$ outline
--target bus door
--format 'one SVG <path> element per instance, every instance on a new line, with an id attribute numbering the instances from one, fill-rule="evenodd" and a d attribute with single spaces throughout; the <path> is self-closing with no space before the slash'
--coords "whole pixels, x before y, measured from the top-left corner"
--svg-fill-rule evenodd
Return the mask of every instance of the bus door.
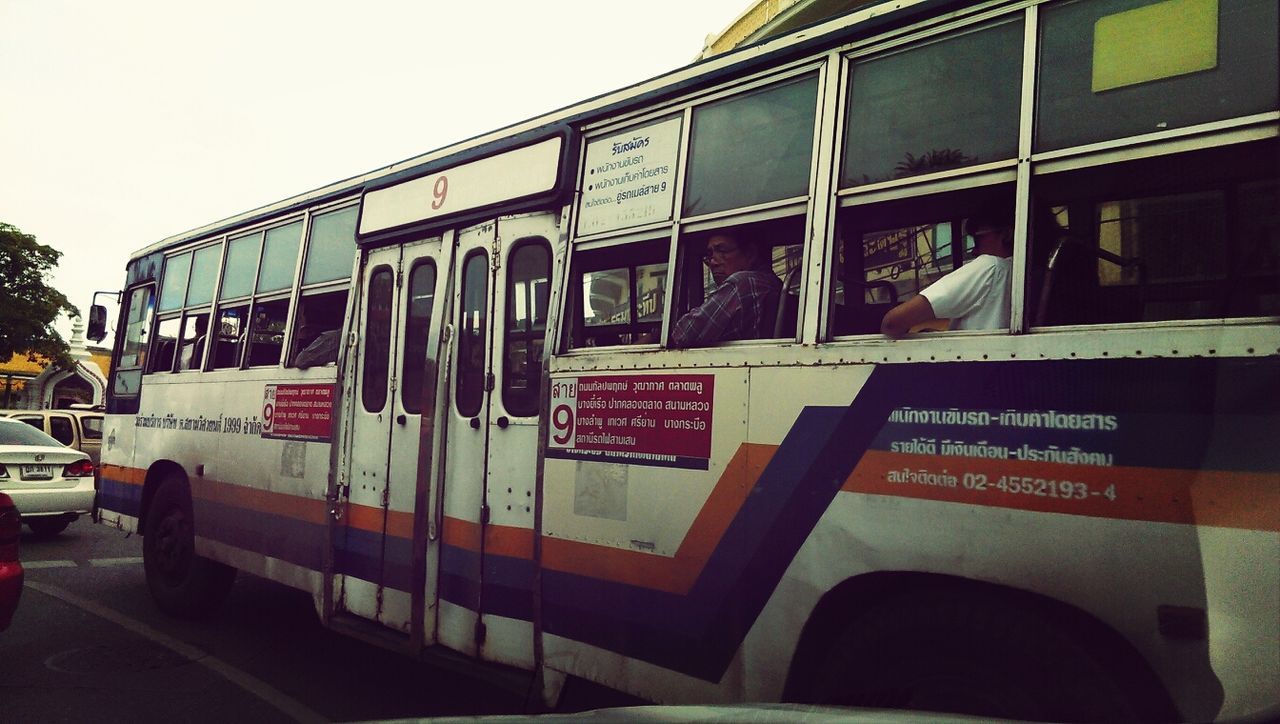
<path id="1" fill-rule="evenodd" d="M 440 246 L 438 239 L 370 251 L 362 272 L 360 304 L 356 321 L 357 338 L 348 455 L 347 504 L 334 537 L 335 571 L 341 575 L 340 608 L 406 634 L 417 627 L 424 643 L 430 643 L 435 621 L 427 620 L 414 627 L 413 611 L 424 611 L 428 620 L 434 615 L 434 590 L 425 590 L 426 542 L 425 523 L 415 526 L 415 512 L 428 496 L 418 483 L 429 484 L 430 475 L 417 475 L 418 446 L 423 406 L 424 375 L 434 372 L 427 354 L 439 337 L 439 324 L 433 325 Z"/>
<path id="2" fill-rule="evenodd" d="M 440 641 L 453 648 L 489 660 L 528 668 L 533 665 L 533 548 L 540 384 L 551 273 L 551 240 L 559 234 L 556 215 L 543 213 L 509 218 L 461 232 L 455 256 L 457 261 L 454 288 L 455 340 L 451 371 L 453 400 L 448 415 L 444 530 L 440 577 Z"/>

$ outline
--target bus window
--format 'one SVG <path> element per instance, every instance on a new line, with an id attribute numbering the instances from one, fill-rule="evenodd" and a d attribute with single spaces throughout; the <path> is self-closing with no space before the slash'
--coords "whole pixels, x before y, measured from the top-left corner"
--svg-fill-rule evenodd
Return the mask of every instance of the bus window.
<path id="1" fill-rule="evenodd" d="M 534 416 L 538 413 L 539 383 L 546 332 L 546 322 L 551 266 L 550 248 L 544 240 L 518 241 L 510 256 L 506 297 L 506 329 L 503 356 L 503 405 L 509 414 L 521 416 Z"/>
<path id="2" fill-rule="evenodd" d="M 1277 142 L 1272 140 L 1046 175 L 1037 184 L 1037 214 L 1060 219 L 1065 230 L 1056 237 L 1034 236 L 1032 286 L 1033 324 L 1044 326 L 1269 316 L 1280 314 L 1280 222 L 1276 210 Z"/>
<path id="3" fill-rule="evenodd" d="M 209 320 L 208 312 L 188 315 L 184 318 L 181 337 L 179 341 L 178 358 L 178 370 L 198 370 L 202 368 Z"/>
<path id="4" fill-rule="evenodd" d="M 262 241 L 262 232 L 256 232 L 251 234 L 234 238 L 229 241 L 219 299 L 225 300 L 251 295 L 254 290 L 254 280 L 257 273 L 258 259 Z"/>
<path id="5" fill-rule="evenodd" d="M 405 347 L 403 365 L 402 405 L 407 413 L 421 414 L 424 373 L 428 355 L 427 346 L 433 308 L 436 283 L 436 268 L 433 260 L 425 259 L 414 265 L 410 272 L 408 285 L 409 291 L 408 311 L 405 327 Z"/>
<path id="6" fill-rule="evenodd" d="M 1278 69 L 1277 3 L 1273 0 L 1195 0 L 1175 3 L 1152 0 L 1095 0 L 1091 2 L 1057 3 L 1043 9 L 1039 45 L 1042 69 L 1037 84 L 1036 151 L 1047 151 L 1277 110 L 1280 100 Z"/>
<path id="7" fill-rule="evenodd" d="M 837 218 L 839 236 L 837 278 L 833 287 L 830 323 L 832 336 L 879 334 L 884 315 L 980 255 L 966 222 L 971 214 L 982 212 L 1013 218 L 1013 189 L 1009 186 L 995 186 L 920 198 L 910 198 L 842 209 Z M 942 318 L 921 321 L 911 327 L 910 332 L 936 332 L 954 328 L 953 321 Z M 993 329 L 1009 327 L 1009 288 L 1003 288 L 1005 310 L 998 312 L 1003 324 L 980 327 Z M 1011 278 L 1011 264 L 1002 274 L 1005 283 Z M 1012 254 L 1011 244 L 1000 253 Z"/>
<path id="8" fill-rule="evenodd" d="M 160 297 L 159 311 L 164 312 L 179 309 L 183 306 L 192 259 L 191 251 L 166 259 Z"/>
<path id="9" fill-rule="evenodd" d="M 240 364 L 240 356 L 244 346 L 249 310 L 248 304 L 221 307 L 218 312 L 218 321 L 213 358 L 212 369 L 238 368 Z"/>
<path id="10" fill-rule="evenodd" d="M 185 306 L 190 307 L 209 304 L 213 298 L 214 287 L 217 277 L 217 267 L 221 250 L 221 243 L 201 248 L 195 251 L 185 301 Z"/>
<path id="11" fill-rule="evenodd" d="M 387 401 L 388 371 L 390 352 L 392 306 L 394 275 L 390 268 L 384 266 L 374 270 L 370 278 L 368 291 L 365 329 L 362 398 L 365 411 L 375 414 L 383 409 Z"/>
<path id="12" fill-rule="evenodd" d="M 158 321 L 155 337 L 152 342 L 152 350 L 148 372 L 170 371 L 173 367 L 181 321 L 178 317 Z"/>
<path id="13" fill-rule="evenodd" d="M 460 321 L 458 332 L 458 359 L 456 401 L 459 414 L 470 417 L 477 415 L 482 408 L 484 391 L 488 292 L 488 263 L 486 255 L 477 251 L 466 258 L 463 269 Z"/>
<path id="14" fill-rule="evenodd" d="M 795 336 L 798 314 L 804 218 L 796 216 L 749 224 L 725 227 L 688 236 L 683 244 L 681 281 L 669 345 L 673 347 L 703 347 L 729 341 L 791 337 Z M 764 272 L 748 286 L 737 285 L 731 306 L 735 311 L 727 316 L 721 312 L 726 303 L 711 298 L 734 271 Z"/>
<path id="15" fill-rule="evenodd" d="M 288 298 L 263 301 L 254 302 L 252 315 L 253 319 L 248 340 L 248 366 L 266 366 L 275 365 L 280 362 L 283 346 L 284 333 L 289 305 Z"/>
<path id="16" fill-rule="evenodd" d="M 813 75 L 710 104 L 694 109 L 683 212 L 686 217 L 808 195 L 817 100 L 817 78 Z"/>
<path id="17" fill-rule="evenodd" d="M 119 361 L 113 368 L 112 394 L 116 397 L 136 397 L 140 389 L 142 371 L 147 360 L 148 332 L 151 326 L 154 303 L 153 288 L 149 286 L 132 290 L 127 297 L 127 307 L 124 313 L 125 329 L 121 342 Z M 124 407 L 133 407 L 136 411 L 136 405 L 131 404 Z"/>
<path id="18" fill-rule="evenodd" d="M 351 275 L 356 252 L 354 234 L 358 207 L 352 206 L 337 211 L 316 215 L 312 220 L 302 280 L 303 286 L 347 278 Z"/>
<path id="19" fill-rule="evenodd" d="M 566 315 L 566 349 L 649 343 L 656 343 L 661 327 L 666 299 L 668 239 L 662 239 L 575 253 L 568 289 L 570 296 L 570 313 Z"/>
<path id="20" fill-rule="evenodd" d="M 935 42 L 853 63 L 846 118 L 846 140 L 841 172 L 842 188 L 931 173 L 1015 157 L 1017 149 L 1023 32 L 1021 19 L 945 37 Z"/>
<path id="21" fill-rule="evenodd" d="M 262 261 L 259 267 L 256 290 L 259 294 L 287 289 L 292 286 L 296 269 L 298 251 L 301 239 L 302 222 L 296 222 L 287 225 L 270 229 L 266 231 L 262 254 Z"/>
<path id="22" fill-rule="evenodd" d="M 344 290 L 305 294 L 300 301 L 293 333 L 291 365 L 304 368 L 336 363 L 348 293 Z"/>

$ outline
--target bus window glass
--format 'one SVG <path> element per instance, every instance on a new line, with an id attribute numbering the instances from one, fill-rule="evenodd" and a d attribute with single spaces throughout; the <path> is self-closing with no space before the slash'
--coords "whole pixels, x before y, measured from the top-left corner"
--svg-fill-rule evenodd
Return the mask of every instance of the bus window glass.
<path id="1" fill-rule="evenodd" d="M 212 301 L 217 272 L 217 266 L 221 249 L 220 245 L 212 245 L 195 251 L 185 303 L 188 306 L 196 306 L 208 303 Z"/>
<path id="2" fill-rule="evenodd" d="M 520 244 L 511 255 L 506 293 L 507 321 L 503 359 L 503 405 L 509 414 L 523 416 L 532 416 L 538 413 L 539 382 L 546 331 L 546 320 L 551 266 L 550 251 L 545 241 Z"/>
<path id="3" fill-rule="evenodd" d="M 217 330 L 212 367 L 217 369 L 239 368 L 241 352 L 244 345 L 247 328 L 246 322 L 249 312 L 248 303 L 219 309 Z"/>
<path id="4" fill-rule="evenodd" d="M 801 261 L 803 256 L 804 219 L 798 215 L 760 222 L 730 226 L 688 235 L 683 243 L 680 281 L 668 344 L 674 348 L 709 347 L 725 342 L 794 337 L 798 315 Z M 785 284 L 793 293 L 784 297 L 781 292 Z"/>
<path id="5" fill-rule="evenodd" d="M 231 239 L 228 246 L 221 290 L 219 294 L 219 299 L 230 299 L 246 296 L 252 294 L 262 236 L 261 232 Z"/>
<path id="6" fill-rule="evenodd" d="M 966 231 L 966 219 L 971 213 L 996 210 L 1013 218 L 1012 186 L 1002 185 L 923 198 L 913 198 L 845 209 L 837 216 L 839 235 L 837 278 L 833 289 L 830 324 L 833 336 L 879 334 L 884 315 L 899 303 L 906 302 L 978 256 L 973 238 Z M 911 332 L 936 332 L 953 328 L 950 319 L 928 319 L 912 327 Z M 1002 324 L 990 329 L 1008 328 L 1008 313 L 1002 313 Z M 1006 307 L 1010 291 L 1002 290 Z"/>
<path id="7" fill-rule="evenodd" d="M 126 313 L 126 327 L 119 364 L 120 368 L 141 368 L 144 364 L 147 345 L 147 331 L 150 325 L 153 304 L 150 286 L 133 290 L 129 298 L 129 307 Z"/>
<path id="8" fill-rule="evenodd" d="M 390 351 L 393 286 L 394 275 L 390 268 L 385 266 L 374 270 L 370 278 L 367 301 L 362 391 L 362 402 L 366 412 L 375 413 L 383 409 L 387 401 L 388 371 Z"/>
<path id="9" fill-rule="evenodd" d="M 1013 158 L 1017 150 L 1023 30 L 1020 20 L 964 32 L 932 43 L 853 64 L 845 127 L 845 147 L 841 173 L 842 188 L 931 173 L 948 169 Z"/>
<path id="10" fill-rule="evenodd" d="M 267 230 L 263 249 L 262 262 L 260 266 L 257 287 L 257 293 L 276 291 L 287 288 L 292 285 L 295 273 L 298 249 L 301 240 L 302 222 L 298 222 L 284 226 Z"/>
<path id="11" fill-rule="evenodd" d="M 621 268 L 588 272 L 583 275 L 583 293 L 587 301 L 584 311 L 583 323 L 590 327 L 631 324 L 631 268 Z"/>
<path id="12" fill-rule="evenodd" d="M 1280 313 L 1280 222 L 1275 207 L 1277 142 L 1270 140 L 1044 176 L 1038 183 L 1035 218 L 1059 218 L 1065 228 L 1033 235 L 1030 303 L 1036 304 L 1032 323 L 1041 326 L 1269 316 Z"/>
<path id="13" fill-rule="evenodd" d="M 687 182 L 683 205 L 684 216 L 691 216 L 808 195 L 817 100 L 817 77 L 808 76 L 801 79 L 699 107 L 693 112 Z"/>
<path id="14" fill-rule="evenodd" d="M 350 276 L 355 256 L 355 230 L 357 207 L 351 207 L 341 210 L 316 216 L 312 221 L 303 276 L 304 285 L 346 278 Z"/>
<path id="15" fill-rule="evenodd" d="M 181 320 L 177 317 L 164 319 L 158 322 L 155 336 L 152 342 L 152 350 L 148 372 L 170 371 L 173 366 Z"/>
<path id="16" fill-rule="evenodd" d="M 481 252 L 468 257 L 464 263 L 463 273 L 458 346 L 457 395 L 457 408 L 460 415 L 475 416 L 481 411 L 484 393 L 487 316 L 486 312 L 488 299 L 488 258 Z"/>
<path id="17" fill-rule="evenodd" d="M 248 366 L 264 366 L 275 365 L 280 362 L 283 346 L 283 337 L 288 312 L 289 300 L 284 299 L 256 302 L 253 307 L 253 319 L 249 336 Z"/>
<path id="18" fill-rule="evenodd" d="M 1042 15 L 1040 76 L 1038 84 L 1036 151 L 1047 151 L 1276 110 L 1279 105 L 1277 3 L 1273 0 L 1096 0 L 1047 6 Z"/>
<path id="19" fill-rule="evenodd" d="M 565 319 L 566 331 L 564 344 L 566 349 L 649 343 L 656 343 L 661 327 L 667 291 L 669 239 L 660 239 L 574 254 L 574 266 L 569 279 L 570 307 Z"/>
<path id="20" fill-rule="evenodd" d="M 402 404 L 407 413 L 417 414 L 421 412 L 424 374 L 428 363 L 427 345 L 433 307 L 436 282 L 436 268 L 432 260 L 426 260 L 414 266 L 410 273 L 408 287 L 409 291 L 408 310 L 405 326 L 405 346 L 403 366 Z"/>
<path id="21" fill-rule="evenodd" d="M 303 368 L 335 363 L 341 343 L 340 339 L 348 292 L 344 289 L 330 292 L 305 294 L 299 303 L 292 347 L 292 365 Z"/>
<path id="22" fill-rule="evenodd" d="M 192 254 L 188 252 L 176 256 L 170 257 L 166 260 L 159 307 L 160 311 L 168 311 L 181 308 L 184 300 L 189 273 L 191 268 Z"/>
<path id="23" fill-rule="evenodd" d="M 210 315 L 207 313 L 190 314 L 184 318 L 181 338 L 179 342 L 178 365 L 178 370 L 196 370 L 201 369 L 206 344 L 209 319 Z"/>

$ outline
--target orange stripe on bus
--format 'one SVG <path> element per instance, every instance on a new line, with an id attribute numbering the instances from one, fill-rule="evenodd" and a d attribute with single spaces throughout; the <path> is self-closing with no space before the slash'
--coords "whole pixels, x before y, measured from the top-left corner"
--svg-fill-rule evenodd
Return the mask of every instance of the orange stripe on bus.
<path id="1" fill-rule="evenodd" d="M 484 527 L 485 535 L 485 553 L 529 560 L 533 559 L 533 531 L 528 528 L 490 524 Z M 443 527 L 443 542 L 447 545 L 478 553 L 480 549 L 480 537 L 481 527 L 479 523 L 446 516 Z"/>
<path id="2" fill-rule="evenodd" d="M 1116 519 L 1203 525 L 1275 532 L 1280 530 L 1280 490 L 1275 473 L 1260 473 L 1073 465 L 1053 463 L 942 457 L 868 450 L 843 486 L 843 491 Z M 982 475 L 985 479 L 967 478 L 965 474 Z M 889 481 L 890 472 L 903 481 Z M 1114 486 L 1114 501 L 1107 493 Z M 1005 490 L 997 487 L 1003 477 Z"/>
<path id="3" fill-rule="evenodd" d="M 146 471 L 141 469 L 109 464 L 101 464 L 101 476 L 117 482 L 132 485 L 143 485 L 145 481 Z"/>
<path id="4" fill-rule="evenodd" d="M 203 500 L 295 519 L 321 525 L 327 524 L 328 516 L 326 501 L 246 487 L 204 478 L 193 477 L 190 481 L 193 496 Z"/>

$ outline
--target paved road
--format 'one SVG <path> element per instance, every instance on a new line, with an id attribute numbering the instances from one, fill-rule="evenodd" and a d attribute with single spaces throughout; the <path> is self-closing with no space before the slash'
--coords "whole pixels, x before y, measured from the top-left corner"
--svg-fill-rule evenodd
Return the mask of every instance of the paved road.
<path id="1" fill-rule="evenodd" d="M 10 629 L 0 635 L 0 717 L 6 721 L 75 722 L 227 722 L 348 721 L 386 718 L 511 713 L 523 711 L 524 693 L 435 665 L 421 662 L 322 629 L 308 594 L 242 573 L 224 609 L 212 622 L 194 623 L 169 619 L 154 608 L 145 589 L 140 538 L 80 519 L 54 540 L 40 540 L 24 534 L 21 555 L 28 574 L 22 600 Z"/>

